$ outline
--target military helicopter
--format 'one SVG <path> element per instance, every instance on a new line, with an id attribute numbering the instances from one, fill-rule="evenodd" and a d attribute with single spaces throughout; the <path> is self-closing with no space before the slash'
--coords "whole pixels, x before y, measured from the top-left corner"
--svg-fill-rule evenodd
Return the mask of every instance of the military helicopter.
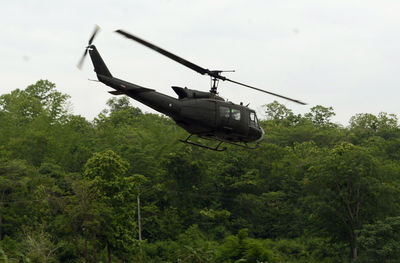
<path id="1" fill-rule="evenodd" d="M 116 30 L 115 32 L 127 38 L 135 41 L 183 65 L 203 75 L 208 75 L 211 79 L 211 89 L 207 92 L 174 86 L 172 88 L 178 96 L 178 98 L 174 98 L 151 89 L 144 87 L 113 77 L 96 48 L 92 43 L 99 30 L 98 25 L 89 39 L 88 44 L 78 65 L 80 69 L 87 54 L 89 52 L 98 80 L 108 86 L 114 89 L 110 94 L 117 95 L 126 95 L 148 106 L 157 111 L 170 117 L 181 127 L 186 130 L 189 134 L 186 139 L 179 141 L 189 144 L 216 151 L 224 151 L 227 147 L 221 147 L 222 143 L 226 143 L 250 149 L 254 149 L 258 147 L 258 143 L 263 139 L 264 131 L 260 126 L 255 111 L 242 104 L 239 105 L 223 99 L 222 97 L 218 96 L 217 89 L 219 81 L 227 81 L 252 89 L 305 105 L 305 103 L 298 100 L 293 99 L 232 80 L 220 75 L 225 71 L 219 70 L 212 70 L 206 69 L 186 60 L 123 30 Z M 215 147 L 211 147 L 203 144 L 191 141 L 190 138 L 194 135 L 202 139 L 215 141 L 217 143 Z M 257 144 L 252 146 L 248 144 L 253 142 Z"/>

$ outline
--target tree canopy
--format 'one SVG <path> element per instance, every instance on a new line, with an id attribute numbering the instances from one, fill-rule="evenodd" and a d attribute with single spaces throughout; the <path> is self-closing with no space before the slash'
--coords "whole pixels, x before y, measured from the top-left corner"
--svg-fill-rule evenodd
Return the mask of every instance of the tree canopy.
<path id="1" fill-rule="evenodd" d="M 347 127 L 333 122 L 334 108 L 317 105 L 304 115 L 298 114 L 276 101 L 265 105 L 265 118 L 259 122 L 265 131 L 265 138 L 257 150 L 249 150 L 231 146 L 225 152 L 215 152 L 181 143 L 177 140 L 188 135 L 170 119 L 162 115 L 143 113 L 128 97 L 113 97 L 92 122 L 69 111 L 69 96 L 58 91 L 55 84 L 43 79 L 23 89 L 18 89 L 0 96 L 0 261 L 5 262 L 346 262 L 400 262 L 400 201 L 400 131 L 396 115 L 383 112 L 377 115 L 360 113 L 352 117 Z"/>

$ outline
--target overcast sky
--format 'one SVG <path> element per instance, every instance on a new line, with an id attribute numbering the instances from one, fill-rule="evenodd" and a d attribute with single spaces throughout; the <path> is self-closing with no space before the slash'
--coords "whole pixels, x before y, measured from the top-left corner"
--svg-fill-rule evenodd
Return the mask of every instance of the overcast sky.
<path id="1" fill-rule="evenodd" d="M 377 114 L 381 111 L 398 115 L 400 108 L 400 1 L 301 0 L 296 1 L 270 0 L 203 0 L 199 1 L 179 0 L 84 1 L 80 0 L 57 1 L 53 0 L 0 0 L 0 72 L 1 80 L 0 95 L 18 88 L 22 89 L 40 79 L 47 79 L 55 83 L 60 91 L 70 95 L 74 113 L 84 116 L 90 120 L 106 107 L 105 102 L 112 96 L 106 92 L 111 89 L 100 83 L 88 81 L 95 78 L 91 62 L 88 58 L 81 72 L 75 67 L 96 24 L 102 28 L 94 43 L 114 76 L 174 96 L 172 85 L 209 91 L 209 79 L 159 54 L 113 32 L 117 29 L 123 29 L 205 68 L 214 69 L 237 70 L 226 74 L 231 79 L 307 102 L 306 107 L 229 83 L 220 83 L 219 90 L 221 96 L 237 103 L 244 102 L 261 114 L 263 105 L 278 100 L 296 113 L 307 113 L 314 105 L 332 106 L 336 114 L 334 121 L 347 126 L 350 117 L 358 113 L 368 113 Z M 133 100 L 134 105 L 146 111 L 152 110 Z"/>

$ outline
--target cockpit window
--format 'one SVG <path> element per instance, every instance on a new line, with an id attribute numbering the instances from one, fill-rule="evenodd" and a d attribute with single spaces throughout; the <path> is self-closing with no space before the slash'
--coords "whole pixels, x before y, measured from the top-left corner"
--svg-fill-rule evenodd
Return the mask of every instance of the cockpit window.
<path id="1" fill-rule="evenodd" d="M 254 112 L 250 112 L 250 120 L 253 122 L 255 122 L 255 113 Z"/>
<path id="2" fill-rule="evenodd" d="M 230 116 L 230 109 L 229 107 L 221 106 L 220 107 L 220 117 L 227 118 L 231 117 Z"/>
<path id="3" fill-rule="evenodd" d="M 250 121 L 257 126 L 258 126 L 258 123 L 257 118 L 255 112 L 250 112 Z"/>
<path id="4" fill-rule="evenodd" d="M 231 111 L 232 115 L 232 118 L 235 120 L 239 121 L 241 118 L 240 110 L 236 109 L 232 109 Z"/>

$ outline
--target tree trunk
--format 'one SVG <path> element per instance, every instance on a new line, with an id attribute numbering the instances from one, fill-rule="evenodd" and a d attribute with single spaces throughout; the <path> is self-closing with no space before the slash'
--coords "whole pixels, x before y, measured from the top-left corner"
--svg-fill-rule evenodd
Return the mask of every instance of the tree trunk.
<path id="1" fill-rule="evenodd" d="M 138 217 L 138 231 L 139 239 L 140 243 L 142 241 L 141 230 L 141 221 L 140 206 L 140 197 L 138 193 L 137 197 L 137 201 Z"/>
<path id="2" fill-rule="evenodd" d="M 85 236 L 85 252 L 84 250 L 85 263 L 88 263 L 89 262 L 88 255 L 88 238 L 86 233 Z"/>
<path id="3" fill-rule="evenodd" d="M 138 192 L 137 199 L 138 216 L 138 228 L 139 244 L 139 262 L 141 262 L 142 250 L 141 244 L 142 240 L 141 229 L 141 221 L 140 204 L 140 195 Z"/>
<path id="4" fill-rule="evenodd" d="M 1 214 L 2 210 L 1 212 L 2 205 L 0 208 L 0 240 L 3 240 L 2 229 L 2 212 Z"/>
<path id="5" fill-rule="evenodd" d="M 351 262 L 356 262 L 357 258 L 357 247 L 352 247 L 351 250 Z"/>
<path id="6" fill-rule="evenodd" d="M 74 232 L 73 235 L 73 243 L 75 250 L 76 252 L 77 250 L 78 261 L 81 262 L 82 262 L 82 250 L 79 248 L 77 240 L 78 240 L 77 235 L 76 237 L 76 232 Z M 86 248 L 86 243 L 85 246 Z"/>
<path id="7" fill-rule="evenodd" d="M 357 244 L 357 237 L 353 230 L 351 234 L 350 249 L 350 262 L 356 262 L 357 260 L 358 255 Z"/>
<path id="8" fill-rule="evenodd" d="M 107 243 L 107 249 L 108 263 L 111 263 L 111 251 L 109 243 Z"/>
<path id="9" fill-rule="evenodd" d="M 99 262 L 97 260 L 97 240 L 96 233 L 93 233 L 93 262 L 97 262 L 95 263 Z"/>

